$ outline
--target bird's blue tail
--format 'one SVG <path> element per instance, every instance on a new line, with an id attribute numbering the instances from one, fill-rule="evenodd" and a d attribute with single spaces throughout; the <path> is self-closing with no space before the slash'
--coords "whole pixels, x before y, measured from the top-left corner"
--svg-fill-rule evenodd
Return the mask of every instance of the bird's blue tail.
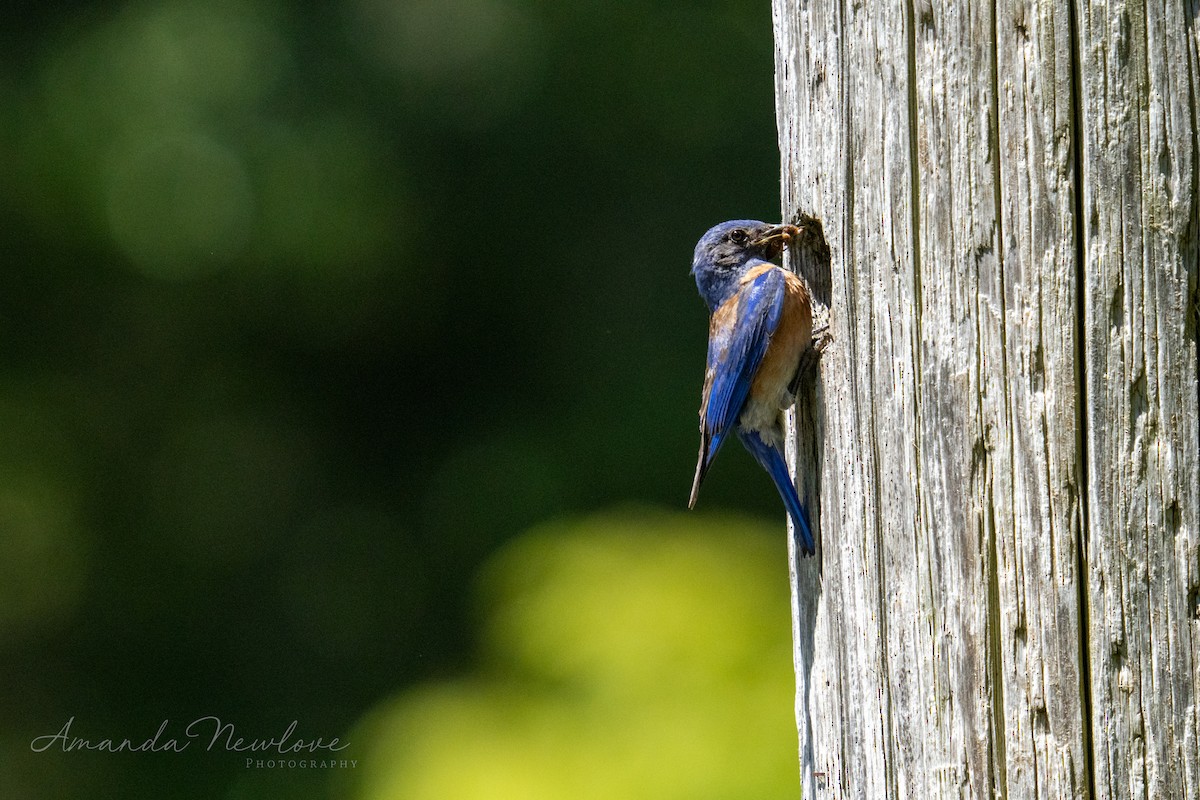
<path id="1" fill-rule="evenodd" d="M 779 449 L 764 442 L 757 432 L 738 430 L 738 436 L 746 448 L 771 477 L 789 513 L 801 535 L 803 554 L 808 555 L 815 554 L 814 540 L 805 510 L 800 500 L 786 465 L 783 454 Z"/>

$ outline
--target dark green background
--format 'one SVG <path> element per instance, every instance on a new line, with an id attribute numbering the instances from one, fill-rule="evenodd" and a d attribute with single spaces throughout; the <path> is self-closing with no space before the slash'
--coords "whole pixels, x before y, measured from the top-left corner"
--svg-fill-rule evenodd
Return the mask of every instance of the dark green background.
<path id="1" fill-rule="evenodd" d="M 275 796 L 325 796 L 353 791 L 335 780 L 298 774 L 241 780 L 240 764 L 179 754 L 30 755 L 28 741 L 76 717 L 76 735 L 148 737 L 161 723 L 216 713 L 250 734 L 277 733 L 294 718 L 310 736 L 346 736 L 373 705 L 402 690 L 470 673 L 478 651 L 477 570 L 501 546 L 534 524 L 626 507 L 681 509 L 692 475 L 707 318 L 688 272 L 692 247 L 707 226 L 728 218 L 779 215 L 770 7 L 766 2 L 553 2 L 549 0 L 358 1 L 306 3 L 159 1 L 58 4 L 9 16 L 0 35 L 0 359 L 0 760 L 0 794 L 7 798 L 82 796 L 103 785 L 130 797 Z M 781 598 L 786 597 L 782 512 L 769 482 L 733 447 L 713 472 L 691 521 L 730 507 L 761 516 L 775 528 Z M 786 600 L 775 621 L 786 637 Z"/>

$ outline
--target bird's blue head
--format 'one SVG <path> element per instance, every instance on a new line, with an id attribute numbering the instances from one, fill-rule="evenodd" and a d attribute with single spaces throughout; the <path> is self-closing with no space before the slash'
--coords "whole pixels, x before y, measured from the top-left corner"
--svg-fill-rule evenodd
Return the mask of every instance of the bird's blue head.
<path id="1" fill-rule="evenodd" d="M 692 267 L 699 292 L 712 312 L 735 292 L 740 279 L 750 267 L 778 257 L 785 245 L 799 233 L 799 229 L 791 225 L 773 225 L 753 220 L 733 220 L 719 224 L 708 230 L 696 245 Z"/>

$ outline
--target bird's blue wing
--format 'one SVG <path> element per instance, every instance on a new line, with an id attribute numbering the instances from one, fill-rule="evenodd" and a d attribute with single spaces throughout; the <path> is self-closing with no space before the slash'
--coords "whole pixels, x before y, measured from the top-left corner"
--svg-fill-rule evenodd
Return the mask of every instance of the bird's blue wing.
<path id="1" fill-rule="evenodd" d="M 780 319 L 784 301 L 785 281 L 780 271 L 773 267 L 765 270 L 742 287 L 726 306 L 719 308 L 712 318 L 707 367 L 705 401 L 701 410 L 702 426 L 715 432 L 723 432 L 735 423 L 745 403 L 752 382 Z"/>
<path id="2" fill-rule="evenodd" d="M 744 406 L 753 380 L 781 317 L 785 293 L 785 279 L 781 269 L 767 264 L 764 269 L 744 283 L 736 294 L 714 312 L 711 319 L 707 370 L 700 414 L 701 446 L 692 496 L 693 504 L 700 484 L 728 431 L 736 422 Z"/>

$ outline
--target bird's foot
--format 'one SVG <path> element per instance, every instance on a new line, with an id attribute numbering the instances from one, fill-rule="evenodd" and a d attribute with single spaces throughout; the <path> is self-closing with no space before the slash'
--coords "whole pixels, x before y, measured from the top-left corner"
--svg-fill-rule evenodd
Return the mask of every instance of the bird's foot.
<path id="1" fill-rule="evenodd" d="M 824 351 L 833 341 L 833 337 L 829 330 L 829 326 L 826 324 L 814 329 L 811 343 L 801 356 L 795 377 L 789 387 L 789 392 L 793 395 L 797 395 L 800 385 L 811 381 L 818 363 Z"/>
<path id="2" fill-rule="evenodd" d="M 833 336 L 829 329 L 829 325 L 827 323 L 819 326 L 812 331 L 812 341 L 810 348 L 819 356 L 833 340 Z"/>

